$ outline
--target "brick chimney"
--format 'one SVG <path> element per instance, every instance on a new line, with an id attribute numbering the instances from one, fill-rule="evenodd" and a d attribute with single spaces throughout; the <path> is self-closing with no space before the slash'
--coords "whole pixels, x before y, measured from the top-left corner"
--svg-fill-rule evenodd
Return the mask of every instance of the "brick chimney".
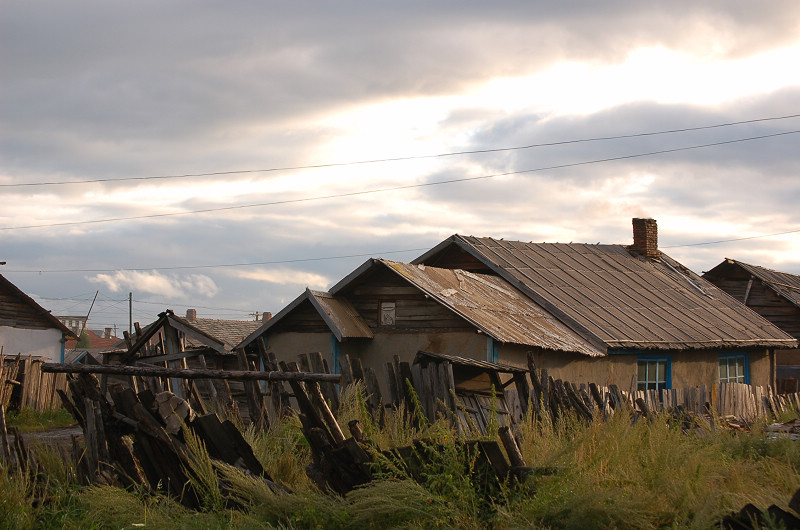
<path id="1" fill-rule="evenodd" d="M 655 219 L 649 218 L 645 219 L 641 218 L 633 218 L 633 244 L 632 248 L 645 257 L 651 259 L 659 257 L 658 244 L 657 223 Z"/>
<path id="2" fill-rule="evenodd" d="M 197 320 L 197 313 L 196 309 L 187 309 L 186 314 L 186 320 L 190 321 L 191 322 L 196 322 Z"/>
<path id="3" fill-rule="evenodd" d="M 262 315 L 262 321 L 264 322 L 269 321 L 272 317 L 273 316 L 271 312 L 264 312 Z"/>

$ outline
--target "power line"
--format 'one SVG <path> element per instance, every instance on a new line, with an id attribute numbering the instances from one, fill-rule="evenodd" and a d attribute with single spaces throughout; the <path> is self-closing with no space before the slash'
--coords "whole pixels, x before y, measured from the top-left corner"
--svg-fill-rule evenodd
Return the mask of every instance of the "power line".
<path id="1" fill-rule="evenodd" d="M 55 273 L 101 273 L 106 272 L 129 271 L 172 270 L 207 269 L 212 268 L 239 267 L 261 265 L 270 265 L 345 259 L 360 257 L 367 257 L 410 252 L 424 252 L 429 248 L 420 248 L 388 251 L 359 254 L 355 254 L 321 257 L 291 259 L 255 262 L 185 266 L 151 267 L 135 268 L 95 269 L 70 269 L 48 270 L 37 269 L 17 270 L 9 270 L 3 272 L 24 273 L 38 273 L 42 272 Z M 52 300 L 71 300 L 65 298 L 51 299 Z M 127 301 L 127 297 L 126 299 L 119 301 Z"/>
<path id="2" fill-rule="evenodd" d="M 660 247 L 665 249 L 708 245 L 732 242 L 755 239 L 771 237 L 796 233 L 800 233 L 800 229 L 770 234 L 761 235 L 727 239 L 714 241 L 685 244 L 668 246 Z"/>
<path id="3" fill-rule="evenodd" d="M 435 154 L 376 159 L 335 163 L 327 163 L 312 165 L 292 166 L 247 170 L 237 170 L 201 173 L 136 177 L 91 179 L 68 181 L 54 181 L 26 183 L 0 184 L 0 188 L 70 185 L 79 184 L 136 181 L 180 179 L 215 176 L 221 176 L 288 171 L 337 167 L 404 161 L 439 158 L 464 155 L 493 153 L 583 143 L 624 139 L 671 134 L 713 129 L 753 123 L 799 118 L 800 114 L 773 117 L 762 118 L 695 127 L 619 135 L 586 138 L 533 144 L 521 146 L 508 147 L 461 151 Z"/>
<path id="4" fill-rule="evenodd" d="M 396 191 L 489 179 L 505 176 L 516 175 L 617 161 L 706 148 L 776 137 L 800 133 L 800 129 L 783 132 L 737 139 L 641 153 L 543 167 L 472 177 L 457 178 L 439 181 L 398 186 L 320 196 L 223 207 L 188 211 L 102 219 L 53 223 L 12 227 L 0 227 L 0 231 L 93 224 L 133 220 L 151 219 L 246 209 L 251 208 L 319 201 L 331 199 L 351 197 Z"/>
<path id="5" fill-rule="evenodd" d="M 95 269 L 11 270 L 5 272 L 20 273 L 89 273 L 128 271 L 173 270 L 183 270 L 251 266 L 323 261 L 328 260 L 346 259 L 358 257 L 368 257 L 411 252 L 423 252 L 429 250 L 429 247 L 420 248 L 356 254 L 268 261 L 205 265 L 133 268 Z M 775 233 L 694 243 L 663 246 L 659 248 L 667 249 L 718 244 L 747 240 L 767 238 L 796 233 L 800 233 L 800 229 Z M 38 297 L 42 300 L 88 302 L 88 299 Z M 237 312 L 244 310 L 229 308 L 215 308 L 195 305 L 192 307 L 216 310 L 227 310 Z M 115 303 L 111 307 L 116 307 L 119 303 L 129 301 L 125 299 L 105 299 L 101 302 Z M 146 304 L 169 305 L 158 302 L 148 302 L 134 299 L 134 302 Z"/>

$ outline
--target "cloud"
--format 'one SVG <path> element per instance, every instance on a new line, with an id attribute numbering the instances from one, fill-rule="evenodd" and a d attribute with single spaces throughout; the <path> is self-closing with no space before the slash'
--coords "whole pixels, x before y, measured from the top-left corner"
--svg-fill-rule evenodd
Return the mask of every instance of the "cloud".
<path id="1" fill-rule="evenodd" d="M 306 286 L 315 289 L 325 289 L 330 283 L 330 279 L 323 275 L 306 271 L 290 269 L 256 269 L 254 270 L 245 270 L 235 271 L 234 274 L 237 278 L 277 284 L 284 284 Z"/>
<path id="2" fill-rule="evenodd" d="M 220 290 L 212 279 L 205 275 L 193 274 L 184 276 L 172 275 L 168 276 L 156 271 L 117 271 L 111 274 L 103 273 L 88 278 L 89 282 L 101 284 L 113 292 L 128 290 L 159 295 L 164 297 L 182 299 L 199 296 L 213 298 Z"/>

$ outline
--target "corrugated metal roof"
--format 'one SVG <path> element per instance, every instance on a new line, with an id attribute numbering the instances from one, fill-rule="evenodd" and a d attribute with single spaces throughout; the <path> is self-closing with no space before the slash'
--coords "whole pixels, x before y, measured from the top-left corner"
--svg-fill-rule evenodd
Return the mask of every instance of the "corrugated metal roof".
<path id="1" fill-rule="evenodd" d="M 738 265 L 770 287 L 777 294 L 796 306 L 800 306 L 800 276 L 788 273 L 781 272 L 750 264 L 735 260 L 727 260 Z"/>
<path id="2" fill-rule="evenodd" d="M 633 256 L 624 245 L 529 243 L 456 235 L 415 261 L 424 261 L 450 244 L 458 245 L 517 287 L 561 321 L 588 340 L 598 339 L 612 349 L 680 349 L 738 347 L 794 347 L 797 343 L 791 337 L 716 287 L 665 255 L 656 260 Z"/>
<path id="3" fill-rule="evenodd" d="M 501 342 L 533 346 L 551 350 L 574 352 L 592 356 L 599 356 L 604 354 L 561 323 L 509 283 L 500 277 L 473 273 L 457 269 L 446 269 L 401 263 L 387 260 L 376 260 L 390 268 L 428 295 L 474 325 L 488 335 Z"/>
<path id="4" fill-rule="evenodd" d="M 336 298 L 328 292 L 309 290 L 308 291 L 311 300 L 317 309 L 323 313 L 323 317 L 336 335 L 338 340 L 342 341 L 342 338 L 373 338 L 373 334 L 369 327 L 349 301 Z"/>

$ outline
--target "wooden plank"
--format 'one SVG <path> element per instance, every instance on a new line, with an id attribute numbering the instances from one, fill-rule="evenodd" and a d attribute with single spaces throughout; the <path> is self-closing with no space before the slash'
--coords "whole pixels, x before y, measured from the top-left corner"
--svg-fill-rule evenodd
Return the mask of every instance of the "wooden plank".
<path id="1" fill-rule="evenodd" d="M 372 368 L 369 367 L 364 370 L 365 383 L 365 387 L 367 394 L 367 402 L 371 410 L 371 412 L 378 421 L 382 423 L 383 421 L 383 401 L 378 381 L 375 373 Z"/>
<path id="2" fill-rule="evenodd" d="M 395 373 L 394 364 L 391 362 L 387 362 L 383 364 L 384 377 L 388 387 L 388 396 L 387 396 L 389 403 L 394 408 L 398 406 L 401 400 L 399 390 L 397 387 L 397 379 Z"/>
<path id="3" fill-rule="evenodd" d="M 503 426 L 498 430 L 498 434 L 509 458 L 511 466 L 516 467 L 526 467 L 527 465 L 513 435 L 508 426 Z"/>
<path id="4" fill-rule="evenodd" d="M 339 360 L 342 380 L 342 385 L 347 386 L 352 385 L 354 382 L 350 360 L 348 355 L 341 355 Z"/>
<path id="5" fill-rule="evenodd" d="M 353 358 L 349 358 L 352 375 L 354 381 L 364 381 L 364 373 L 362 364 L 360 359 L 356 357 L 351 357 Z"/>

